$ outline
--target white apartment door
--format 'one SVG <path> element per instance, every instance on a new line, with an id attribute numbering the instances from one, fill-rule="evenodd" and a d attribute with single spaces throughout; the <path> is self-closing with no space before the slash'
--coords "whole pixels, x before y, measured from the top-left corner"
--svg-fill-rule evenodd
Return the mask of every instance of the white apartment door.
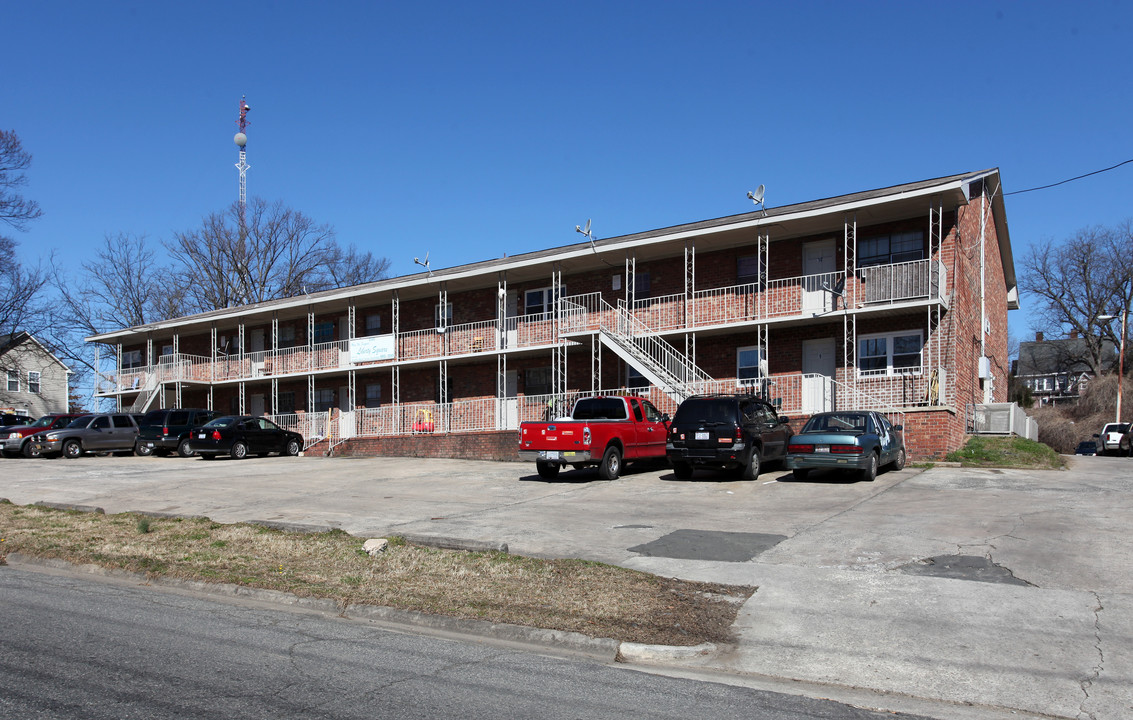
<path id="1" fill-rule="evenodd" d="M 517 344 L 517 334 L 518 296 L 516 291 L 508 291 L 506 297 L 505 310 L 504 335 L 501 344 L 501 348 L 514 348 Z M 512 390 L 508 395 L 514 397 L 517 393 Z"/>
<path id="2" fill-rule="evenodd" d="M 808 415 L 820 412 L 835 410 L 835 388 L 833 380 L 836 368 L 836 343 L 833 337 L 802 341 L 802 371 L 804 375 L 802 385 L 802 409 L 804 414 Z"/>
<path id="3" fill-rule="evenodd" d="M 517 392 L 517 370 L 507 370 L 505 378 L 505 397 L 498 401 L 497 424 L 497 429 L 519 429 L 519 418 Z"/>
<path id="4" fill-rule="evenodd" d="M 355 413 L 354 408 L 350 405 L 349 386 L 340 386 L 338 390 L 338 408 L 340 412 L 338 418 L 338 434 L 341 439 L 352 438 L 355 434 Z"/>
<path id="5" fill-rule="evenodd" d="M 250 342 L 250 352 L 254 354 L 251 359 L 252 365 L 252 374 L 254 378 L 264 374 L 264 358 L 263 353 L 265 349 L 265 331 L 261 328 L 256 328 L 251 331 Z M 258 412 L 253 411 L 252 415 L 262 415 L 262 409 Z"/>
<path id="6" fill-rule="evenodd" d="M 833 310 L 832 294 L 824 287 L 824 283 L 833 288 L 836 282 L 832 274 L 836 271 L 836 247 L 833 239 L 802 244 L 803 283 L 802 309 L 804 313 L 816 314 Z"/>
<path id="7" fill-rule="evenodd" d="M 251 331 L 250 346 L 250 352 L 254 353 L 259 352 L 263 352 L 265 349 L 265 330 L 262 328 L 256 328 Z"/>

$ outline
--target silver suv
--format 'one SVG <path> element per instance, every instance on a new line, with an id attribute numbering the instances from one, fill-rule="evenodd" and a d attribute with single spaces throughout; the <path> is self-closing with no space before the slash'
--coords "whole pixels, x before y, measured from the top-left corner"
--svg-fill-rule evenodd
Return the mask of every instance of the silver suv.
<path id="1" fill-rule="evenodd" d="M 92 414 L 79 417 L 63 428 L 36 434 L 30 441 L 38 448 L 41 457 L 56 457 L 61 454 L 68 458 L 77 458 L 88 452 L 132 452 L 139 429 L 135 417 L 126 413 L 115 413 L 111 414 Z"/>

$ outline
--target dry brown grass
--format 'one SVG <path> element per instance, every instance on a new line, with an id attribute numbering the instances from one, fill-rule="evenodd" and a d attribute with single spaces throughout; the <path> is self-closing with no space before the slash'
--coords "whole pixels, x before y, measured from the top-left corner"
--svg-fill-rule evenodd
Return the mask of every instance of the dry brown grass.
<path id="1" fill-rule="evenodd" d="M 1058 452 L 1069 454 L 1074 452 L 1079 442 L 1093 439 L 1093 435 L 1100 432 L 1105 423 L 1114 422 L 1118 379 L 1115 374 L 1098 377 L 1091 381 L 1076 405 L 1048 406 L 1032 410 L 1030 414 L 1037 422 L 1039 429 L 1039 441 L 1048 445 Z M 1133 408 L 1133 380 L 1126 380 L 1123 385 L 1123 410 Z"/>
<path id="2" fill-rule="evenodd" d="M 298 595 L 337 599 L 341 605 L 379 605 L 428 613 L 576 632 L 625 641 L 690 646 L 704 642 L 728 642 L 738 607 L 756 589 L 674 580 L 598 563 L 576 560 L 544 560 L 498 553 L 475 553 L 424 548 L 393 541 L 388 551 L 372 558 L 362 548 L 363 540 L 339 531 L 319 534 L 288 533 L 249 524 L 224 525 L 204 519 L 155 519 L 133 514 L 107 515 L 66 511 L 0 503 L 0 558 L 15 552 L 162 576 L 280 590 Z"/>

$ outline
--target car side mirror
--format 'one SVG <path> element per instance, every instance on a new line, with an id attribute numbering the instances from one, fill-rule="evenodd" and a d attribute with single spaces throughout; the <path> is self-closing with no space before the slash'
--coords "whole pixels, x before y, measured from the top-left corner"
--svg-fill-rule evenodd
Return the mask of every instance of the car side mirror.
<path id="1" fill-rule="evenodd" d="M 780 424 L 787 424 L 790 422 L 790 418 L 787 416 L 780 416 L 779 415 L 778 420 Z"/>
<path id="2" fill-rule="evenodd" d="M 894 425 L 893 428 L 896 431 L 903 431 L 903 425 L 899 424 L 898 425 Z"/>
<path id="3" fill-rule="evenodd" d="M 1100 435 L 1098 434 L 1093 434 L 1093 437 L 1096 438 L 1100 438 Z"/>
<path id="4" fill-rule="evenodd" d="M 667 423 L 671 421 L 670 415 L 666 413 L 661 415 L 661 420 L 663 423 Z"/>

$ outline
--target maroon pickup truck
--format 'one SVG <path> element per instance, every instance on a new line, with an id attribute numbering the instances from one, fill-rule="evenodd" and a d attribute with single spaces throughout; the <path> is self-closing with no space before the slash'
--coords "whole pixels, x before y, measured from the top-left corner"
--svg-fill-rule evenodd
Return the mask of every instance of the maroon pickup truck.
<path id="1" fill-rule="evenodd" d="M 521 460 L 534 461 L 541 477 L 550 479 L 556 477 L 563 466 L 569 465 L 575 469 L 596 464 L 602 479 L 613 480 L 619 476 L 624 461 L 665 458 L 669 416 L 661 413 L 647 400 L 636 396 L 598 396 L 581 398 L 575 403 L 571 418 L 542 422 L 521 423 L 519 455 Z"/>

